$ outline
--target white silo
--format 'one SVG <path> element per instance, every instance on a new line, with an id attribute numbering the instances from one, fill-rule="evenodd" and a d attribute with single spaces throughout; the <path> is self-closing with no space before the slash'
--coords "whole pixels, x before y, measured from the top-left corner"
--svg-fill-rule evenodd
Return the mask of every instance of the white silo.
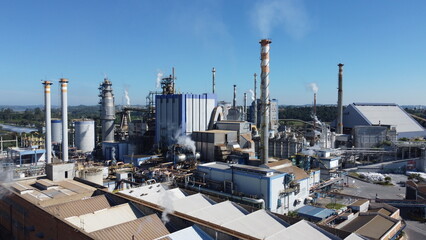
<path id="1" fill-rule="evenodd" d="M 58 119 L 53 119 L 51 120 L 52 138 L 52 142 L 53 144 L 57 144 L 62 142 L 62 120 Z"/>
<path id="2" fill-rule="evenodd" d="M 75 129 L 75 145 L 77 149 L 82 151 L 83 152 L 92 152 L 95 146 L 95 125 L 94 120 L 88 119 L 83 119 L 81 120 L 76 120 L 74 121 Z"/>

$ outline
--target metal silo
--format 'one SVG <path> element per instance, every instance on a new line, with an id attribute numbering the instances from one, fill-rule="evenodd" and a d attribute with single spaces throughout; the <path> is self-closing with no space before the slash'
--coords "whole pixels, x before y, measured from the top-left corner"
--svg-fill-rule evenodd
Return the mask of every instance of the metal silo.
<path id="1" fill-rule="evenodd" d="M 51 120 L 52 138 L 52 143 L 56 143 L 57 144 L 62 142 L 62 120 L 58 119 L 53 119 Z"/>
<path id="2" fill-rule="evenodd" d="M 81 120 L 76 120 L 74 121 L 75 129 L 75 145 L 77 149 L 82 151 L 83 152 L 92 152 L 95 146 L 95 125 L 94 120 L 88 119 L 83 119 Z"/>

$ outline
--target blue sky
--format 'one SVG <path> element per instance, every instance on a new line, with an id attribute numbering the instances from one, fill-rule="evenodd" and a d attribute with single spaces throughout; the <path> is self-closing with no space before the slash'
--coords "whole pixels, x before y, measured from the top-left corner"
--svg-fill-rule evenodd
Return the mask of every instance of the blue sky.
<path id="1" fill-rule="evenodd" d="M 132 104 L 145 104 L 145 98 L 150 90 L 156 90 L 156 78 L 158 71 L 170 75 L 172 66 L 176 67 L 177 89 L 183 92 L 200 93 L 211 92 L 211 68 L 216 67 L 217 93 L 220 100 L 232 101 L 233 84 L 237 84 L 239 102 L 242 103 L 243 93 L 253 88 L 253 73 L 260 73 L 260 54 L 259 39 L 266 37 L 271 38 L 271 97 L 278 99 L 280 104 L 311 104 L 313 94 L 305 87 L 313 81 L 319 86 L 318 104 L 334 104 L 337 100 L 337 63 L 344 62 L 344 104 L 355 102 L 395 102 L 399 104 L 425 104 L 426 70 L 426 1 L 366 0 L 351 1 L 333 0 L 233 1 L 209 0 L 151 1 L 96 1 L 92 0 L 54 1 L 26 1 L 4 0 L 0 2 L 0 105 L 43 104 L 42 79 L 53 80 L 52 103 L 59 105 L 59 93 L 57 80 L 61 77 L 69 78 L 69 105 L 95 105 L 98 101 L 98 85 L 106 74 L 113 83 L 117 104 L 124 104 L 124 89 L 128 89 Z"/>

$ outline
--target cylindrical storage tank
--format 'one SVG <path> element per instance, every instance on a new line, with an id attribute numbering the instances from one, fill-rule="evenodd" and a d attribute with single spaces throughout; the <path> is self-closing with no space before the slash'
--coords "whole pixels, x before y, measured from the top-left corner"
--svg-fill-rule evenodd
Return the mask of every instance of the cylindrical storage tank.
<path id="1" fill-rule="evenodd" d="M 62 141 L 62 120 L 58 119 L 53 119 L 51 120 L 52 136 L 52 143 L 61 143 Z"/>
<path id="2" fill-rule="evenodd" d="M 76 120 L 74 121 L 75 129 L 75 145 L 77 149 L 82 151 L 83 152 L 92 152 L 95 146 L 95 125 L 94 120 L 86 119 L 83 120 Z"/>

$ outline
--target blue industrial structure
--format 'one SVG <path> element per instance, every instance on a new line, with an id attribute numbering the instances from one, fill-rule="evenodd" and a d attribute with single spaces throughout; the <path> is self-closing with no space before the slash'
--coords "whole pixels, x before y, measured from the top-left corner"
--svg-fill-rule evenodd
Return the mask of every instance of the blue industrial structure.
<path id="1" fill-rule="evenodd" d="M 203 131 L 207 130 L 210 122 L 212 112 L 216 105 L 216 94 L 169 94 L 167 95 L 156 95 L 156 121 L 155 142 L 160 147 L 164 147 L 176 143 L 176 138 L 183 135 L 188 135 L 195 131 Z"/>
<path id="2" fill-rule="evenodd" d="M 306 205 L 297 210 L 298 215 L 308 220 L 318 222 L 316 221 L 321 221 L 335 214 L 335 211 L 330 209 L 316 207 L 308 205 Z"/>

